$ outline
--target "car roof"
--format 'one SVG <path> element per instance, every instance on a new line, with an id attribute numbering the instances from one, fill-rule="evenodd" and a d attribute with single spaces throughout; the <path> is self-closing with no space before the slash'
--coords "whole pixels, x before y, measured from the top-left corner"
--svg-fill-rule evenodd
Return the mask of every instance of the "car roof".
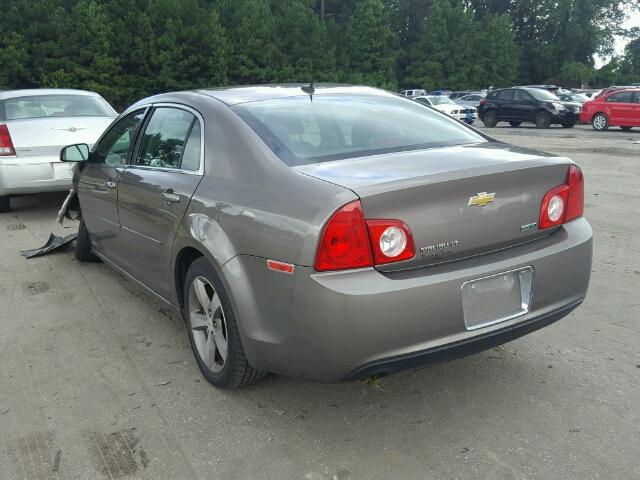
<path id="1" fill-rule="evenodd" d="M 195 90 L 196 92 L 216 99 L 228 105 L 236 105 L 242 103 L 252 102 L 279 98 L 310 95 L 302 89 L 310 86 L 306 83 L 298 83 L 294 84 L 272 84 L 262 85 L 225 87 Z M 396 94 L 391 92 L 371 87 L 332 83 L 313 84 L 314 90 L 313 95 L 334 94 L 365 94 L 383 96 L 396 96 Z"/>
<path id="2" fill-rule="evenodd" d="M 92 96 L 99 96 L 98 93 L 90 91 L 73 89 L 57 89 L 54 88 L 50 89 L 26 89 L 8 90 L 0 91 L 0 100 L 20 97 L 44 95 L 69 95 Z"/>

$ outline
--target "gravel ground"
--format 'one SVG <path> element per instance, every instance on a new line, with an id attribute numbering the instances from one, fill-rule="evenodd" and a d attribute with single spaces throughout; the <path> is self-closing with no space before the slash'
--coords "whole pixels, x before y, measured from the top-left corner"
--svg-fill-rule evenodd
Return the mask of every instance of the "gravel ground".
<path id="1" fill-rule="evenodd" d="M 153 479 L 321 479 L 580 478 L 640 478 L 640 220 L 640 131 L 595 133 L 588 127 L 542 131 L 524 127 L 485 130 L 502 141 L 569 156 L 583 168 L 586 179 L 586 214 L 595 229 L 595 258 L 590 292 L 585 304 L 563 321 L 499 348 L 439 366 L 385 378 L 381 383 L 311 384 L 272 375 L 254 387 L 235 392 L 218 391 L 207 384 L 196 368 L 181 321 L 156 301 L 103 264 L 78 264 L 70 249 L 37 259 L 25 260 L 16 251 L 43 245 L 50 231 L 67 234 L 73 231 L 54 226 L 54 216 L 64 196 L 46 195 L 17 199 L 12 213 L 0 215 L 0 471 L 0 479 L 148 478 Z"/>

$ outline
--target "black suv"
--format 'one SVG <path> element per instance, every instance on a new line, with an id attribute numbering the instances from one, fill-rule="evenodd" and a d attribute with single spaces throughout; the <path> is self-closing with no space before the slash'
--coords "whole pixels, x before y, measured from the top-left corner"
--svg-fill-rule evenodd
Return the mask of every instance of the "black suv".
<path id="1" fill-rule="evenodd" d="M 481 101 L 478 110 L 478 115 L 486 127 L 495 127 L 498 122 L 505 121 L 509 122 L 511 126 L 517 127 L 523 122 L 534 122 L 537 128 L 548 128 L 552 124 L 560 124 L 566 128 L 571 128 L 578 122 L 582 105 L 576 103 L 563 101 L 549 91 L 537 88 L 523 87 L 515 87 L 513 88 L 501 89 L 490 92 L 485 99 Z"/>

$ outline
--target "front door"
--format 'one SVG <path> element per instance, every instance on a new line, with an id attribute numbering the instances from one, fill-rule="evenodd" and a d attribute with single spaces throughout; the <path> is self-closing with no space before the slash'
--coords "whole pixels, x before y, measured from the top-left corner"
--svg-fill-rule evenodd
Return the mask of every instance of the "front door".
<path id="1" fill-rule="evenodd" d="M 163 106 L 154 109 L 140 138 L 132 163 L 122 174 L 118 187 L 118 201 L 124 253 L 128 272 L 164 298 L 170 298 L 172 246 L 177 229 L 186 211 L 192 196 L 203 175 L 202 148 L 202 125 L 196 114 L 181 107 Z"/>
<path id="2" fill-rule="evenodd" d="M 137 133 L 145 114 L 145 110 L 139 110 L 124 117 L 112 126 L 96 144 L 79 177 L 78 192 L 83 218 L 91 238 L 92 247 L 96 252 L 121 265 L 120 250 L 121 237 L 117 203 L 117 186 L 123 172 L 130 159 Z"/>
<path id="3" fill-rule="evenodd" d="M 534 104 L 534 100 L 528 92 L 521 90 L 515 90 L 515 96 L 511 116 L 516 121 L 534 121 L 535 111 Z"/>

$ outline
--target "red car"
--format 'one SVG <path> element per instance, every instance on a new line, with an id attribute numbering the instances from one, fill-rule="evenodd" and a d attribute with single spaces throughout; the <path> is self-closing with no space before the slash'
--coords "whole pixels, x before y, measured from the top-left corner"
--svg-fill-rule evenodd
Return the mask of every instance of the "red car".
<path id="1" fill-rule="evenodd" d="M 633 127 L 640 127 L 640 88 L 628 88 L 630 89 L 615 90 L 600 96 L 595 99 L 584 104 L 580 117 L 581 123 L 591 123 L 594 129 L 598 131 L 602 131 L 606 130 L 611 126 L 619 126 L 625 131 L 629 130 Z"/>

